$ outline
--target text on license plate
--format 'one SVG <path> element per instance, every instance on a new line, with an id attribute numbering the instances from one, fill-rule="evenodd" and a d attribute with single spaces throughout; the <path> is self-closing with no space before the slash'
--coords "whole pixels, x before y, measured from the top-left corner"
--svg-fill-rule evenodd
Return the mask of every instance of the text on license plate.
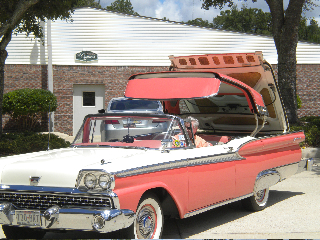
<path id="1" fill-rule="evenodd" d="M 17 224 L 21 225 L 36 226 L 40 226 L 40 211 L 30 211 L 16 210 L 15 212 L 16 216 Z"/>

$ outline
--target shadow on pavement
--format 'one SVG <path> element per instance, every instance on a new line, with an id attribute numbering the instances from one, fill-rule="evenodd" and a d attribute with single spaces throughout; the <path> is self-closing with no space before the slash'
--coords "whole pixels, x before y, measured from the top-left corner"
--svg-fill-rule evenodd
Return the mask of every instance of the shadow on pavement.
<path id="1" fill-rule="evenodd" d="M 314 172 L 318 175 L 320 175 L 320 159 L 318 158 L 319 159 L 314 159 L 314 163 L 313 167 L 312 172 Z"/>
<path id="2" fill-rule="evenodd" d="M 270 192 L 268 206 L 269 207 L 276 204 L 280 202 L 288 199 L 292 197 L 305 194 L 304 192 L 296 192 L 286 191 L 270 190 Z"/>
<path id="3" fill-rule="evenodd" d="M 123 232 L 118 231 L 110 233 L 105 233 L 105 234 L 93 232 L 70 231 L 69 231 L 64 231 L 66 232 L 48 232 L 44 237 L 44 239 L 123 239 L 127 238 L 121 233 Z"/>

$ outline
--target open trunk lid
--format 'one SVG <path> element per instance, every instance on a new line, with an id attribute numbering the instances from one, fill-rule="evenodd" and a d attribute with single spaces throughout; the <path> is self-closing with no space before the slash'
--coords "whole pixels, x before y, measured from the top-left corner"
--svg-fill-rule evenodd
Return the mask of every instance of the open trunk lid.
<path id="1" fill-rule="evenodd" d="M 129 98 L 163 100 L 165 112 L 185 116 L 192 115 L 199 120 L 201 129 L 218 131 L 247 132 L 252 132 L 257 126 L 257 121 L 260 126 L 264 125 L 261 132 L 268 133 L 280 133 L 288 131 L 288 126 L 279 91 L 270 65 L 266 62 L 262 60 L 262 55 L 259 51 L 255 53 L 231 54 L 209 55 L 203 55 L 180 57 L 170 57 L 172 63 L 170 72 L 147 73 L 134 75 L 130 77 L 125 94 L 125 96 Z"/>

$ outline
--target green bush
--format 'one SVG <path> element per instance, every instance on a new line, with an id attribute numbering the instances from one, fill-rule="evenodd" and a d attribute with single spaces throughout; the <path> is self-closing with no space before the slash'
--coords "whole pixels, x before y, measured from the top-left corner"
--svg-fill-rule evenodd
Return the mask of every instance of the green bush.
<path id="1" fill-rule="evenodd" d="M 48 148 L 48 134 L 35 133 L 31 132 L 26 132 L 22 133 L 13 133 L 3 134 L 0 138 L 0 157 L 3 156 L 19 154 L 47 150 Z M 64 140 L 53 134 L 50 134 L 50 140 L 49 145 L 50 149 L 64 148 L 70 146 L 70 142 Z"/>
<path id="2" fill-rule="evenodd" d="M 28 88 L 24 89 L 20 89 L 9 92 L 3 95 L 3 114 L 9 114 L 17 123 L 22 125 L 22 129 L 27 130 L 34 130 L 36 125 L 44 114 L 51 112 L 55 111 L 57 107 L 57 100 L 53 93 L 47 90 L 39 89 L 31 89 Z"/>
<path id="3" fill-rule="evenodd" d="M 298 125 L 291 126 L 291 131 L 295 131 L 304 130 L 304 131 L 306 138 L 304 145 L 304 146 L 309 147 L 320 147 L 320 117 L 312 116 L 308 116 L 300 118 L 300 124 Z"/>
<path id="4" fill-rule="evenodd" d="M 297 109 L 300 109 L 302 106 L 302 102 L 300 97 L 298 96 L 300 95 L 296 95 L 297 99 Z"/>

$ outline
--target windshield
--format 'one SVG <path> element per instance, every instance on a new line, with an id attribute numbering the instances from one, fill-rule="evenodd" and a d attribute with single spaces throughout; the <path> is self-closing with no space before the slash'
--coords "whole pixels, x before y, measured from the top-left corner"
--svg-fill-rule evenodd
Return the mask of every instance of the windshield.
<path id="1" fill-rule="evenodd" d="M 155 116 L 142 116 L 128 115 L 124 116 L 114 115 L 92 115 L 86 118 L 82 126 L 73 143 L 74 146 L 90 146 L 94 145 L 101 146 L 126 147 L 131 147 L 152 148 L 159 149 L 165 145 L 165 147 L 182 148 L 187 146 L 187 140 L 184 136 L 184 132 L 179 118 L 164 115 L 160 117 Z M 179 136 L 179 143 L 173 141 L 173 136 L 181 135 Z"/>
<path id="2" fill-rule="evenodd" d="M 114 111 L 161 111 L 161 105 L 158 101 L 142 100 L 122 99 L 114 99 L 111 103 L 109 110 Z"/>

